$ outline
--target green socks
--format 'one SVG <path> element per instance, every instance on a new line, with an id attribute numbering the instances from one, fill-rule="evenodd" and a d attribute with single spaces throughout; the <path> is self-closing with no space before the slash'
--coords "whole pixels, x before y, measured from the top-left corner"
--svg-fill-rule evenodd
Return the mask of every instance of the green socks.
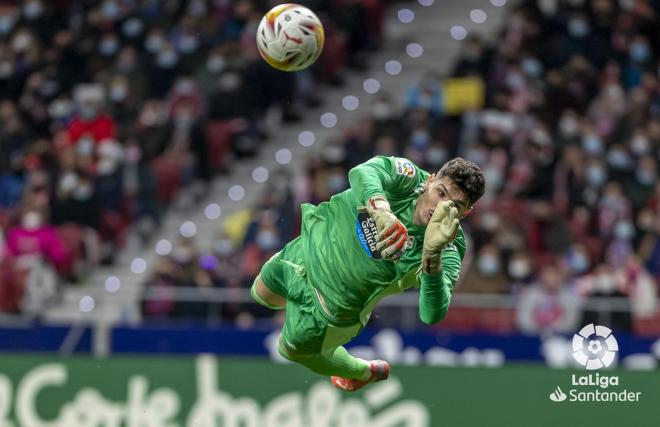
<path id="1" fill-rule="evenodd" d="M 289 353 L 280 343 L 279 350 L 283 357 L 298 363 L 321 375 L 332 376 L 361 380 L 368 380 L 371 375 L 369 362 L 352 356 L 342 345 L 338 347 L 329 355 L 317 354 L 300 356 Z"/>

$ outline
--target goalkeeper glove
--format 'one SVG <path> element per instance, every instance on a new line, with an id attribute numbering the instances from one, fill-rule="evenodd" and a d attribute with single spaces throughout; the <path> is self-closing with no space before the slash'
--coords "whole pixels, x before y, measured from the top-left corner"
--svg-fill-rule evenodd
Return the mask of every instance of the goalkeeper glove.
<path id="1" fill-rule="evenodd" d="M 441 271 L 441 252 L 444 247 L 455 238 L 458 228 L 459 222 L 457 209 L 452 201 L 440 201 L 437 205 L 435 210 L 425 230 L 422 258 L 422 270 L 428 274 L 435 274 Z"/>
<path id="2" fill-rule="evenodd" d="M 382 196 L 376 196 L 369 199 L 365 208 L 368 213 L 375 223 L 378 232 L 376 248 L 383 258 L 391 261 L 395 261 L 399 259 L 405 250 L 405 246 L 408 238 L 408 233 L 407 229 L 399 219 L 394 214 L 391 209 L 388 201 Z"/>

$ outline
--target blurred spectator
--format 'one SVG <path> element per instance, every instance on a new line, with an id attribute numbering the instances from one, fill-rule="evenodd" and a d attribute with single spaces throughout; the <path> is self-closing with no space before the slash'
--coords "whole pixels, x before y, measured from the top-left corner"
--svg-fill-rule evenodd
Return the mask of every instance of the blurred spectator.
<path id="1" fill-rule="evenodd" d="M 626 291 L 622 277 L 612 266 L 605 264 L 600 264 L 596 266 L 591 274 L 581 277 L 576 284 L 579 292 L 586 297 L 626 297 Z M 632 317 L 629 311 L 630 307 L 627 304 L 622 311 L 621 307 L 609 313 L 598 310 L 585 310 L 583 319 L 583 323 L 592 323 L 600 324 L 605 323 L 610 327 L 616 330 L 628 331 L 632 331 Z"/>
<path id="2" fill-rule="evenodd" d="M 517 319 L 520 330 L 526 333 L 543 334 L 556 332 L 561 333 L 568 333 L 573 331 L 579 326 L 580 316 L 580 308 L 576 298 L 569 290 L 563 274 L 556 265 L 542 265 L 539 274 L 538 281 L 523 291 L 519 301 L 517 312 Z"/>
<path id="3" fill-rule="evenodd" d="M 497 246 L 491 244 L 482 246 L 477 255 L 476 262 L 471 265 L 465 275 L 461 284 L 457 288 L 457 292 L 480 293 L 505 293 L 509 291 L 509 280 L 507 277 L 507 272 L 502 266 L 502 257 Z"/>

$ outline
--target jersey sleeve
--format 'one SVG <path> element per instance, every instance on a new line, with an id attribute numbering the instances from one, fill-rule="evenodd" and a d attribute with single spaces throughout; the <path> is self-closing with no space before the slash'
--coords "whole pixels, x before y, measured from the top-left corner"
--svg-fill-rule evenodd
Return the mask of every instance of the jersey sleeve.
<path id="1" fill-rule="evenodd" d="M 353 190 L 357 195 L 360 202 L 365 204 L 368 199 L 377 195 L 382 195 L 388 198 L 391 196 L 398 197 L 408 195 L 414 192 L 422 180 L 423 171 L 408 159 L 396 157 L 377 156 L 351 169 L 348 174 L 350 185 Z"/>
<path id="2" fill-rule="evenodd" d="M 444 248 L 441 253 L 442 265 L 442 269 L 440 273 L 436 275 L 430 275 L 422 272 L 420 277 L 421 283 L 420 289 L 419 308 L 420 320 L 427 324 L 434 324 L 442 320 L 446 316 L 455 284 L 460 276 L 461 264 L 465 254 L 466 248 L 465 238 L 462 230 L 459 226 L 459 231 L 455 239 Z"/>

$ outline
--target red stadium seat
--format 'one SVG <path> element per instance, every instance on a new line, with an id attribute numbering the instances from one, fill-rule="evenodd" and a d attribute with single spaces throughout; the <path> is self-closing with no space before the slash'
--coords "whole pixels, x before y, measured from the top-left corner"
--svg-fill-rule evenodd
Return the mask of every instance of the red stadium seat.
<path id="1" fill-rule="evenodd" d="M 232 143 L 232 138 L 235 132 L 236 127 L 232 120 L 227 121 L 223 120 L 221 121 L 213 121 L 208 123 L 206 129 L 206 150 L 209 157 L 209 162 L 213 170 L 217 170 L 222 167 L 231 149 Z"/>
<path id="2" fill-rule="evenodd" d="M 168 204 L 172 202 L 178 193 L 182 185 L 183 177 L 183 166 L 180 160 L 172 156 L 164 155 L 153 160 L 151 165 L 157 182 L 157 199 L 164 204 Z"/>

